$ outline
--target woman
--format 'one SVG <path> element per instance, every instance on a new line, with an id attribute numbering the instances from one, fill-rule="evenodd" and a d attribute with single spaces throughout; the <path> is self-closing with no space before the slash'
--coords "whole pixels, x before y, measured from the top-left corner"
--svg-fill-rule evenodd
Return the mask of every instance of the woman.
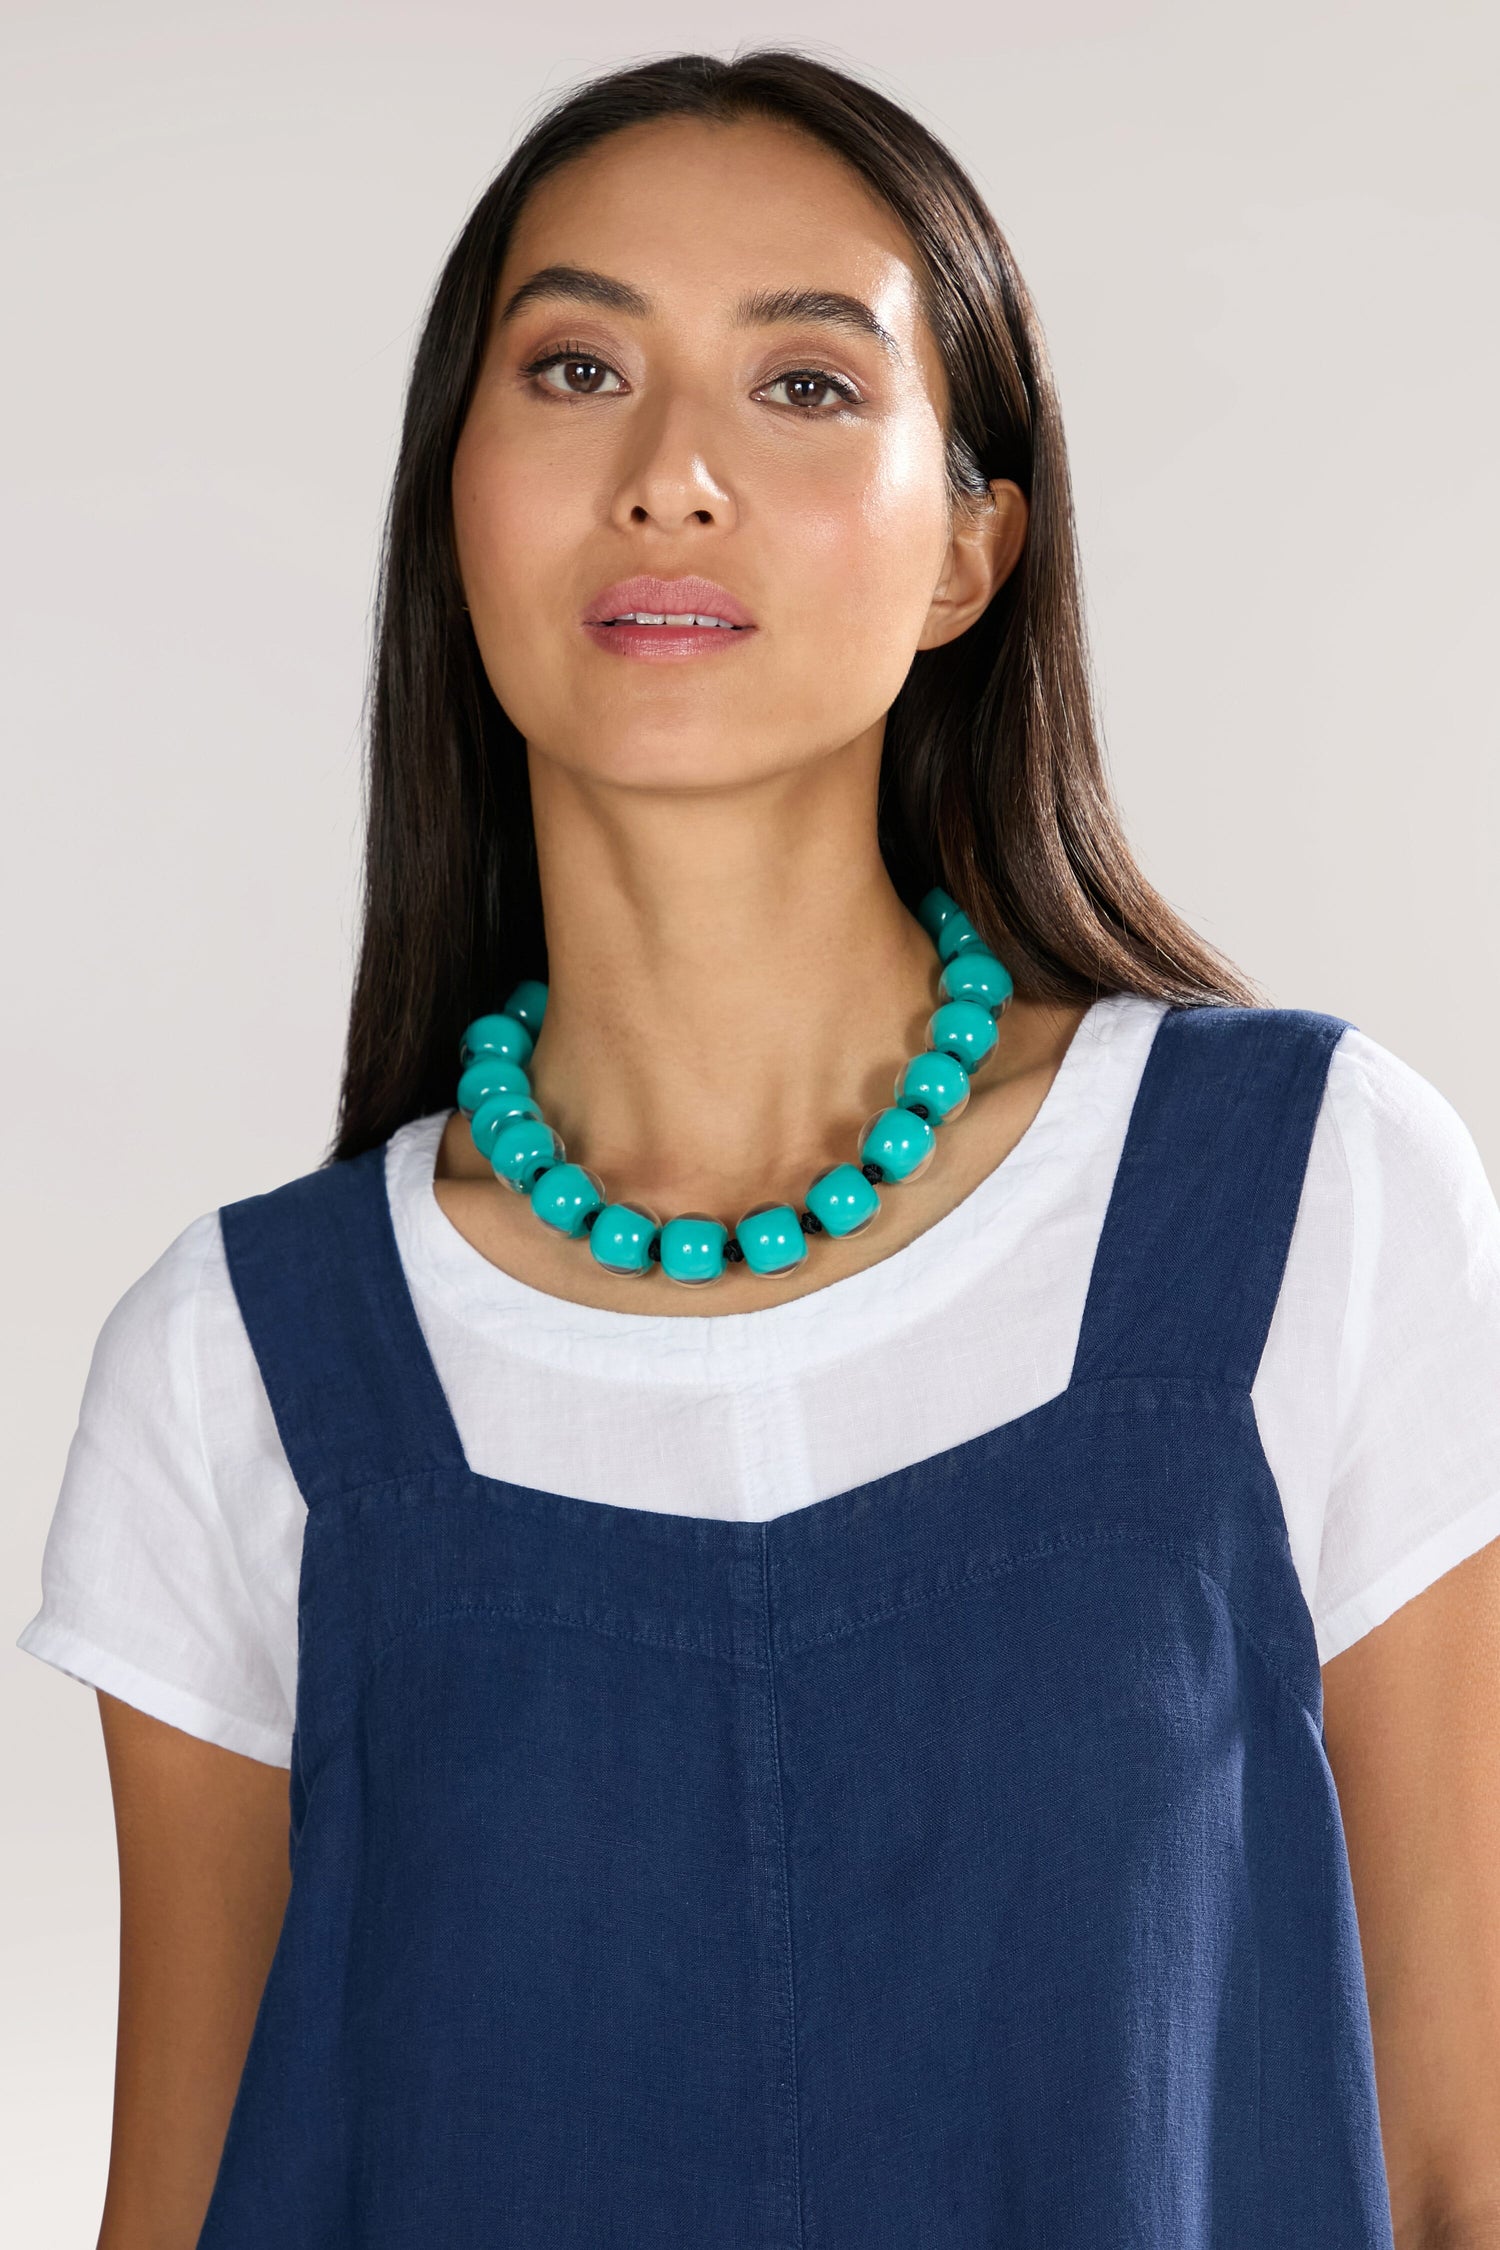
<path id="1" fill-rule="evenodd" d="M 1036 321 L 1003 239 L 951 157 L 887 99 L 807 59 L 651 64 L 585 87 L 535 128 L 479 203 L 444 269 L 417 352 L 390 520 L 374 705 L 366 910 L 336 1145 L 318 1170 L 194 1222 L 105 1324 L 48 1547 L 44 1606 L 21 1642 L 99 1688 L 122 1853 L 122 2003 L 105 2246 L 391 2245 L 1358 2246 L 1497 2240 L 1500 2000 L 1496 1863 L 1500 1219 L 1467 1131 L 1430 1086 L 1338 1016 L 1270 1007 L 1182 923 L 1133 867 L 1104 784 L 1089 708 L 1063 440 Z"/>

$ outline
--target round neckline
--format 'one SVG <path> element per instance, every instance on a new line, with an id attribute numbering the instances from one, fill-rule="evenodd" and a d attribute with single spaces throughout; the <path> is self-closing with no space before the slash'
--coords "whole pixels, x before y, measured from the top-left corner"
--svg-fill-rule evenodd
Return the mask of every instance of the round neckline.
<path id="1" fill-rule="evenodd" d="M 1037 1113 L 1015 1145 L 951 1208 L 914 1238 L 868 1266 L 792 1298 L 734 1312 L 669 1314 L 597 1307 L 541 1290 L 487 1259 L 452 1223 L 435 1194 L 435 1160 L 452 1105 L 397 1127 L 386 1143 L 386 1187 L 399 1248 L 409 1279 L 466 1324 L 499 1333 L 524 1348 L 562 1339 L 624 1350 L 648 1345 L 676 1365 L 696 1354 L 717 1358 L 785 1342 L 802 1356 L 832 1357 L 875 1324 L 898 1326 L 912 1315 L 916 1299 L 956 1292 L 975 1258 L 987 1261 L 994 1256 L 993 1227 L 1008 1214 L 1024 1223 L 1027 1189 L 1049 1174 L 1062 1186 L 1058 1156 L 1066 1148 L 1070 1162 L 1087 1160 L 1074 1129 L 1097 1087 L 1101 1067 L 1120 1029 L 1159 1018 L 1166 1005 L 1129 992 L 1099 998 L 1084 1012 Z M 1116 1107 L 1111 1101 L 1095 1121 L 1107 1133 Z"/>

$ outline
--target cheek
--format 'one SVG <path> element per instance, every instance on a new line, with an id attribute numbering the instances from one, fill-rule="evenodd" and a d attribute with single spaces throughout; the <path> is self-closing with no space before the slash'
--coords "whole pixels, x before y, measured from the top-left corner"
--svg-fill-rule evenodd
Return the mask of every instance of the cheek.
<path id="1" fill-rule="evenodd" d="M 836 635 L 837 649 L 903 678 L 943 566 L 950 530 L 941 433 L 899 422 L 886 428 L 855 464 L 830 460 L 814 475 L 793 480 L 778 511 L 778 539 L 786 568 L 810 595 L 801 612 L 810 639 L 823 644 Z"/>
<path id="2" fill-rule="evenodd" d="M 548 459 L 546 451 L 509 444 L 501 433 L 478 432 L 462 439 L 456 452 L 452 484 L 455 547 L 472 611 L 502 609 L 508 614 L 543 612 L 550 583 L 577 539 L 564 463 Z"/>

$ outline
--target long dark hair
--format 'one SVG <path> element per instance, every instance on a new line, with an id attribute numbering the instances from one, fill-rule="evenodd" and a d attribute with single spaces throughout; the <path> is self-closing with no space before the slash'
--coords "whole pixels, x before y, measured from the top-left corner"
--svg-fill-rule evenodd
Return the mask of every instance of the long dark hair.
<path id="1" fill-rule="evenodd" d="M 1012 478 L 1029 497 L 1029 530 L 1021 560 L 982 616 L 951 645 L 917 655 L 887 719 L 878 797 L 878 839 L 895 889 L 910 907 L 936 882 L 953 894 L 1011 970 L 1019 997 L 1074 1003 L 1125 990 L 1184 1004 L 1264 1001 L 1240 972 L 1189 928 L 1145 879 L 1128 849 L 1104 773 L 1085 643 L 1070 481 L 1063 430 L 1040 326 L 1008 246 L 976 189 L 948 151 L 915 119 L 875 89 L 795 50 L 756 50 L 729 61 L 688 54 L 612 72 L 563 98 L 526 135 L 476 205 L 439 274 L 415 353 L 382 548 L 370 693 L 362 924 L 335 1138 L 326 1162 L 360 1154 L 406 1121 L 452 1103 L 461 1030 L 526 976 L 546 976 L 546 950 L 524 743 L 490 688 L 465 611 L 452 540 L 450 470 L 482 357 L 495 283 L 519 212 L 537 183 L 605 136 L 638 122 L 680 116 L 724 122 L 761 115 L 801 128 L 844 159 L 901 222 L 916 249 L 951 399 L 947 473 L 956 495 Z"/>

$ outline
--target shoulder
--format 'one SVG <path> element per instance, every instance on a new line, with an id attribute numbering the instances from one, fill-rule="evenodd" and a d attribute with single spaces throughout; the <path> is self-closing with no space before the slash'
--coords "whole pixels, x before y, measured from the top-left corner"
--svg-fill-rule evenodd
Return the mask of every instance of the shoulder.
<path id="1" fill-rule="evenodd" d="M 1352 1174 L 1367 1176 L 1376 1171 L 1405 1178 L 1413 1188 L 1424 1182 L 1435 1195 L 1494 1203 L 1474 1136 L 1453 1103 L 1421 1071 L 1351 1024 L 1334 1051 L 1327 1088 L 1327 1106 Z"/>
<path id="2" fill-rule="evenodd" d="M 1281 1298 L 1255 1390 L 1256 1412 L 1278 1484 L 1324 1663 L 1500 1529 L 1500 1212 L 1472 1133 L 1454 1105 L 1422 1072 L 1351 1023 L 1332 1050 Z"/>
<path id="3" fill-rule="evenodd" d="M 224 1239 L 236 1239 L 266 1225 L 296 1224 L 300 1218 L 332 1210 L 359 1197 L 373 1180 L 382 1178 L 390 1139 L 353 1156 L 326 1162 L 266 1189 L 224 1203 L 214 1215 Z"/>
<path id="4" fill-rule="evenodd" d="M 192 1358 L 197 1312 L 206 1277 L 219 1260 L 218 1213 L 209 1211 L 193 1220 L 174 1237 L 143 1272 L 124 1289 L 106 1314 L 96 1339 L 85 1398 L 100 1394 L 140 1396 L 157 1392 L 163 1379 L 176 1369 L 187 1370 Z"/>
<path id="5" fill-rule="evenodd" d="M 1424 1074 L 1369 1036 L 1351 1027 L 1335 1052 L 1324 1101 L 1325 1170 L 1336 1164 L 1347 1208 L 1344 1367 L 1368 1353 L 1376 1331 L 1385 1333 L 1392 1362 L 1386 1379 L 1404 1383 L 1414 1370 L 1446 1356 L 1452 1366 L 1466 1363 L 1475 1385 L 1492 1387 L 1500 1360 L 1500 1208 L 1474 1136 L 1454 1105 Z"/>
<path id="6" fill-rule="evenodd" d="M 409 1120 L 355 1155 L 331 1160 L 270 1188 L 223 1204 L 216 1214 L 223 1270 L 243 1311 L 273 1298 L 322 1263 L 327 1271 L 384 1256 L 394 1232 L 398 1259 L 405 1265 L 413 1232 L 419 1234 L 431 1198 L 435 1154 L 453 1111 L 444 1109 Z"/>
<path id="7" fill-rule="evenodd" d="M 161 1472 L 171 1463 L 175 1477 L 211 1478 L 216 1458 L 226 1449 L 242 1448 L 246 1416 L 255 1412 L 255 1368 L 230 1279 L 217 1209 L 194 1218 L 119 1295 L 97 1331 L 79 1409 L 80 1438 L 117 1460 L 127 1454 L 141 1467 L 153 1462 Z"/>
<path id="8" fill-rule="evenodd" d="M 1375 1173 L 1425 1179 L 1434 1192 L 1493 1202 L 1480 1153 L 1468 1125 L 1450 1100 L 1421 1072 L 1347 1019 L 1332 1012 L 1298 1007 L 1254 1008 L 1215 1004 L 1165 1009 L 1163 1027 L 1173 1038 L 1192 1041 L 1209 1053 L 1238 1049 L 1249 1073 L 1284 1071 L 1300 1050 L 1315 1070 L 1326 1070 L 1319 1138 L 1333 1139 L 1354 1180 L 1367 1186 Z"/>
<path id="9" fill-rule="evenodd" d="M 1352 1295 L 1380 1269 L 1382 1287 L 1410 1292 L 1408 1311 L 1415 1316 L 1420 1296 L 1443 1318 L 1476 1293 L 1490 1298 L 1500 1286 L 1500 1209 L 1473 1132 L 1452 1101 L 1421 1070 L 1351 1023 L 1332 1051 L 1307 1181 L 1308 1200 L 1343 1207 L 1341 1227 Z"/>
<path id="10" fill-rule="evenodd" d="M 1341 1393 L 1348 1394 L 1353 1366 L 1368 1355 L 1375 1334 L 1384 1334 L 1405 1375 L 1430 1353 L 1493 1354 L 1500 1331 L 1500 1208 L 1473 1134 L 1455 1106 L 1428 1077 L 1377 1040 L 1350 1024 L 1332 1051 L 1304 1189 L 1294 1250 L 1301 1264 L 1320 1263 L 1343 1304 Z"/>
<path id="11" fill-rule="evenodd" d="M 1145 1002 L 1154 1009 L 1165 1037 L 1223 1058 L 1242 1058 L 1246 1068 L 1268 1066 L 1300 1052 L 1321 1057 L 1333 1052 L 1351 1029 L 1347 1019 L 1328 1011 L 1292 1006 L 1254 1006 L 1212 1001 L 1185 1003 Z"/>
<path id="12" fill-rule="evenodd" d="M 185 1226 L 118 1297 L 99 1328 L 42 1555 L 42 1602 L 17 1646 L 187 1732 L 272 1763 L 287 1763 L 295 1638 L 294 1590 L 299 1529 L 293 1487 L 259 1407 L 254 1368 L 223 1266 L 217 1212 L 208 1212 Z"/>
<path id="13" fill-rule="evenodd" d="M 364 1212 L 388 1199 L 394 1204 L 430 1187 L 437 1150 L 454 1113 L 451 1108 L 426 1113 L 396 1126 L 384 1139 L 351 1156 L 330 1159 L 273 1187 L 224 1203 L 215 1215 L 222 1236 L 234 1246 L 250 1240 L 262 1231 L 292 1230 L 309 1221 L 338 1221 L 346 1212 Z"/>

